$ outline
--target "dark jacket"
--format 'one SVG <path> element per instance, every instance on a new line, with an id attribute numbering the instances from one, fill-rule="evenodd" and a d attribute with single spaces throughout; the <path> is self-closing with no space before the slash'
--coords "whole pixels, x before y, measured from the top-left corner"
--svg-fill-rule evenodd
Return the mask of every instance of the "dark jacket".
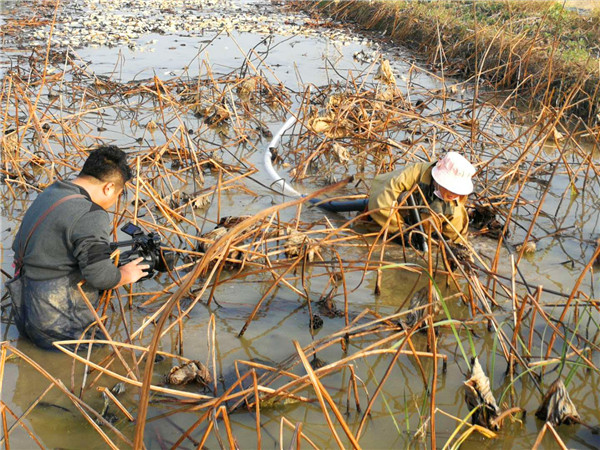
<path id="1" fill-rule="evenodd" d="M 111 223 L 108 213 L 101 207 L 93 202 L 84 189 L 68 181 L 57 181 L 41 193 L 34 201 L 26 212 L 12 247 L 16 257 L 19 253 L 19 248 L 25 245 L 28 234 L 43 213 L 61 198 L 74 194 L 82 194 L 84 198 L 71 199 L 55 208 L 38 226 L 28 243 L 23 259 L 25 275 L 30 279 L 39 281 L 53 279 L 72 274 L 78 274 L 80 279 L 85 279 L 87 284 L 99 290 L 111 289 L 120 282 L 120 272 L 110 259 L 110 237 Z"/>
<path id="2" fill-rule="evenodd" d="M 21 258 L 22 266 L 18 277 L 6 285 L 10 289 L 15 321 L 20 333 L 28 337 L 41 348 L 52 348 L 52 341 L 59 340 L 79 339 L 88 326 L 94 321 L 94 315 L 81 294 L 81 290 L 93 308 L 97 307 L 99 291 L 115 287 L 120 281 L 120 272 L 110 258 L 110 219 L 106 211 L 92 201 L 87 191 L 68 181 L 58 181 L 41 193 L 26 212 L 12 247 L 16 258 Z M 78 198 L 71 198 L 56 206 L 40 222 L 40 217 L 61 199 L 78 193 Z M 37 222 L 38 224 L 26 244 L 27 238 Z M 77 285 L 85 279 L 81 288 Z"/>

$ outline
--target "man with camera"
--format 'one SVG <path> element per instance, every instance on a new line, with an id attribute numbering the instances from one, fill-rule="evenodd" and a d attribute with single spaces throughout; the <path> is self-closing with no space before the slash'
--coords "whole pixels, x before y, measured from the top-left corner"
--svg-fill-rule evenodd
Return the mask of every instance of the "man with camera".
<path id="1" fill-rule="evenodd" d="M 148 267 L 141 257 L 119 267 L 115 266 L 111 258 L 111 220 L 107 212 L 116 202 L 128 180 L 132 178 L 132 172 L 126 161 L 126 154 L 117 146 L 102 146 L 91 152 L 78 176 L 72 181 L 57 181 L 41 193 L 30 206 L 23 219 L 13 244 L 15 276 L 7 285 L 11 295 L 13 314 L 20 334 L 27 337 L 40 347 L 51 348 L 54 340 L 79 339 L 95 319 L 82 295 L 81 290 L 93 307 L 97 306 L 101 291 L 135 282 L 146 275 L 145 271 Z M 77 286 L 81 280 L 85 280 L 81 288 Z"/>

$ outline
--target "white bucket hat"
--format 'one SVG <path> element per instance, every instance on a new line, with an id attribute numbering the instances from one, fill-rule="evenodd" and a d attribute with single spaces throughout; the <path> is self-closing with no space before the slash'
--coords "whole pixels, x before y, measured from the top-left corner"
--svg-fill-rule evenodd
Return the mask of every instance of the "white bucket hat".
<path id="1" fill-rule="evenodd" d="M 468 195 L 473 192 L 473 185 L 471 177 L 475 174 L 476 170 L 470 162 L 457 152 L 450 151 L 444 157 L 437 162 L 431 173 L 434 180 L 440 185 L 451 192 L 460 195 Z"/>

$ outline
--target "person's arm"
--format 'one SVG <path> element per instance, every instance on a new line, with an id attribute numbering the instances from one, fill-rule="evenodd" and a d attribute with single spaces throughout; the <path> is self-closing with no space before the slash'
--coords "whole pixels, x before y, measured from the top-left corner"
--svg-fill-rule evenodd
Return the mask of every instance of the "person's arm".
<path id="1" fill-rule="evenodd" d="M 420 180 L 423 164 L 414 164 L 407 167 L 400 173 L 390 173 L 379 175 L 373 180 L 369 202 L 369 208 L 371 216 L 380 226 L 384 226 L 388 224 L 390 231 L 394 232 L 401 226 L 402 220 L 401 216 L 396 212 L 392 212 L 392 205 L 398 201 L 398 197 L 404 192 L 409 190 Z M 395 216 L 390 217 L 391 213 Z"/>
<path id="2" fill-rule="evenodd" d="M 465 207 L 460 201 L 458 205 L 455 209 L 453 216 L 447 221 L 445 221 L 443 228 L 443 235 L 453 243 L 465 245 L 467 239 L 469 224 L 469 218 Z"/>
<path id="3" fill-rule="evenodd" d="M 144 269 L 149 266 L 139 264 L 140 260 L 136 260 L 118 268 L 110 258 L 111 253 L 109 229 L 110 231 L 110 222 L 108 214 L 103 210 L 94 208 L 74 223 L 71 229 L 71 241 L 73 249 L 73 255 L 76 259 L 83 277 L 88 284 L 99 290 L 111 289 L 119 286 L 137 281 L 145 275 Z"/>
<path id="4" fill-rule="evenodd" d="M 417 163 L 407 167 L 396 177 L 392 180 L 391 186 L 397 199 L 400 194 L 408 191 L 412 189 L 419 181 L 425 168 L 423 167 L 427 165 L 426 163 Z"/>

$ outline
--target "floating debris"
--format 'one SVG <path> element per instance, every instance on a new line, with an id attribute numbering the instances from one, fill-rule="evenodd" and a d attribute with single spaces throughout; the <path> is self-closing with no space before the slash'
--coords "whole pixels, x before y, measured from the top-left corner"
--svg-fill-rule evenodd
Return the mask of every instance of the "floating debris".
<path id="1" fill-rule="evenodd" d="M 331 196 L 363 196 L 376 173 L 389 172 L 416 161 L 433 161 L 440 152 L 453 147 L 467 152 L 480 168 L 476 196 L 488 205 L 472 225 L 482 236 L 497 237 L 502 233 L 504 216 L 522 243 L 525 230 L 532 229 L 535 242 L 553 233 L 556 237 L 573 224 L 568 220 L 549 226 L 532 173 L 549 179 L 554 166 L 559 174 L 597 173 L 597 159 L 569 152 L 569 158 L 558 158 L 547 148 L 536 157 L 539 139 L 525 128 L 515 127 L 511 116 L 515 112 L 495 103 L 489 113 L 482 96 L 473 120 L 473 101 L 448 95 L 462 92 L 453 86 L 447 89 L 432 89 L 436 82 L 414 63 L 405 71 L 399 86 L 391 67 L 377 54 L 374 61 L 381 63 L 375 84 L 371 75 L 376 65 L 355 72 L 350 56 L 355 49 L 340 52 L 336 43 L 326 45 L 340 54 L 340 60 L 322 60 L 317 65 L 326 67 L 327 84 L 312 78 L 303 86 L 285 85 L 294 75 L 278 63 L 268 67 L 273 52 L 277 62 L 284 42 L 302 55 L 307 43 L 303 39 L 280 40 L 281 27 L 303 27 L 302 19 L 274 25 L 269 21 L 256 47 L 235 57 L 228 48 L 226 65 L 206 60 L 182 69 L 164 68 L 175 79 L 154 78 L 123 81 L 129 68 L 104 77 L 92 73 L 102 56 L 123 51 L 123 61 L 131 61 L 127 48 L 88 53 L 56 52 L 56 46 L 27 49 L 28 57 L 7 55 L 5 146 L 21 143 L 17 164 L 11 169 L 3 150 L 5 172 L 2 173 L 11 227 L 31 199 L 30 192 L 70 174 L 95 144 L 111 141 L 128 149 L 136 160 L 135 200 L 120 204 L 124 216 L 138 218 L 190 258 L 180 274 L 149 282 L 135 291 L 143 306 L 132 311 L 132 330 L 115 329 L 114 338 L 147 348 L 152 329 L 161 323 L 159 313 L 172 328 L 159 347 L 196 347 L 207 339 L 195 322 L 204 320 L 193 300 L 224 303 L 215 317 L 213 348 L 218 361 L 232 375 L 222 386 L 231 386 L 240 379 L 237 363 L 263 350 L 263 343 L 281 342 L 291 335 L 286 327 L 308 326 L 305 296 L 338 282 L 346 298 L 363 311 L 351 315 L 345 331 L 343 320 L 331 320 L 331 335 L 309 342 L 304 354 L 313 354 L 310 364 L 316 370 L 327 363 L 316 356 L 339 342 L 343 353 L 330 363 L 325 389 L 332 392 L 355 391 L 356 397 L 372 398 L 374 408 L 381 408 L 381 397 L 399 381 L 394 372 L 388 379 L 368 375 L 371 368 L 383 369 L 381 353 L 390 351 L 390 322 L 386 315 L 397 308 L 363 295 L 365 287 L 385 263 L 398 260 L 400 245 L 360 234 L 359 228 L 340 226 L 342 222 L 305 207 L 255 216 L 223 216 L 223 214 L 260 213 L 287 199 L 267 189 L 255 150 L 266 147 L 263 137 L 275 130 L 288 112 L 297 112 L 297 124 L 287 132 L 278 153 L 272 148 L 273 162 L 288 170 L 285 178 L 303 182 L 306 190 L 319 189 L 332 176 L 357 175 L 356 180 Z M 84 5 L 90 22 L 84 33 L 95 29 L 98 45 L 130 45 L 133 52 L 168 40 L 172 50 L 194 43 L 211 51 L 209 39 L 224 40 L 212 49 L 219 49 L 248 24 L 236 21 L 231 11 L 217 11 L 217 3 L 197 0 L 156 0 L 163 7 L 160 20 L 149 17 L 159 9 L 149 8 L 140 15 L 140 24 L 157 28 L 132 32 L 125 37 L 113 36 L 114 29 L 121 25 L 120 18 L 114 24 L 98 24 L 113 12 L 111 3 L 83 0 L 61 5 L 61 12 Z M 315 411 L 314 398 L 296 400 L 297 392 L 310 390 L 310 380 L 300 379 L 296 354 L 289 355 L 283 345 L 272 347 L 274 361 L 247 367 L 256 371 L 256 387 L 261 395 L 281 406 L 302 401 Z M 195 439 L 198 429 L 180 430 L 190 404 L 210 409 L 220 394 L 223 408 L 214 408 L 214 424 L 236 403 L 257 405 L 250 376 L 231 395 L 222 392 L 207 400 L 197 389 L 174 389 L 167 402 L 153 402 L 157 415 L 174 412 L 170 443 L 181 434 Z M 494 430 L 510 412 L 499 413 L 487 379 L 480 383 L 474 360 L 473 376 L 465 384 L 466 402 L 479 405 L 478 419 Z M 193 360 L 169 371 L 172 359 L 155 367 L 170 383 L 210 383 L 208 370 Z M 423 289 L 411 298 L 406 324 L 422 327 L 427 315 L 439 311 L 437 292 Z M 492 284 L 461 280 L 451 296 L 460 290 L 466 301 L 484 302 L 511 284 L 495 277 Z M 219 255 L 247 263 L 247 269 L 230 276 L 217 271 L 205 278 L 208 261 L 198 260 L 198 251 L 216 250 Z M 337 308 L 333 289 L 320 300 L 312 316 L 312 332 L 321 328 L 325 317 L 338 317 L 344 313 Z M 243 332 L 253 320 L 268 328 L 268 333 L 257 332 L 240 352 L 228 325 L 247 319 Z M 500 262 L 506 253 L 490 240 L 474 239 L 471 247 L 452 251 L 468 258 L 478 250 L 483 262 L 498 253 Z M 508 318 L 513 311 L 500 309 L 482 316 L 475 307 L 468 321 L 479 336 L 487 323 Z M 114 13 L 133 16 L 121 20 L 127 26 L 137 26 L 137 5 L 116 0 Z M 209 31 L 201 39 L 197 27 L 207 18 L 233 32 L 216 36 Z M 526 351 L 536 355 L 541 350 L 557 353 L 543 336 L 534 333 Z M 159 311 L 189 281 L 196 284 L 170 311 Z M 438 384 L 426 387 L 444 399 L 455 400 L 455 388 Z M 597 179 L 573 175 L 573 184 L 597 190 Z M 523 334 L 543 325 L 541 314 L 520 324 Z M 321 248 L 330 257 L 302 267 L 302 281 L 296 268 L 303 258 L 320 258 Z M 348 358 L 363 360 L 347 385 Z M 405 286 L 401 264 L 397 267 L 401 290 L 417 279 L 411 268 Z M 303 300 L 290 302 L 276 291 L 292 288 Z M 237 419 L 226 432 L 248 434 Z M 56 39 L 69 40 L 59 19 L 56 25 Z M 301 320 L 280 320 L 292 307 Z M 533 129 L 538 131 L 557 117 L 542 118 Z M 165 39 L 160 34 L 165 30 L 189 22 Z M 251 15 L 253 1 L 245 1 L 240 14 Z M 548 198 L 557 198 L 556 185 L 547 182 Z M 220 205 L 197 214 L 213 197 Z M 139 358 L 132 359 L 134 373 L 142 373 Z M 117 420 L 107 407 L 103 416 L 107 421 Z M 146 418 L 141 413 L 136 419 L 142 432 Z M 86 36 L 65 45 L 86 45 Z M 495 262 L 489 265 L 491 276 L 500 272 Z M 365 50 L 358 55 L 362 61 L 373 60 Z M 151 394 L 142 394 L 139 405 L 147 404 Z M 283 79 L 275 85 L 258 74 L 269 73 L 269 80 Z M 40 34 L 40 42 L 48 40 L 48 27 Z M 423 417 L 421 430 L 428 430 L 429 418 Z M 119 394 L 119 383 L 106 395 Z M 452 357 L 439 347 L 438 357 Z M 218 227 L 200 238 L 201 230 Z M 208 438 L 211 443 L 219 438 L 216 431 Z M 159 417 L 158 427 L 171 426 Z M 408 374 L 407 383 L 421 383 Z M 448 429 L 437 427 L 438 438 Z M 10 341 L 2 346 L 12 353 Z M 367 345 L 375 351 L 362 354 Z M 107 370 L 114 359 L 102 364 Z"/>
<path id="2" fill-rule="evenodd" d="M 334 300 L 334 296 L 337 290 L 337 286 L 334 286 L 329 292 L 329 293 L 322 297 L 317 303 L 319 307 L 319 311 L 324 315 L 330 318 L 338 317 L 342 317 L 344 315 L 344 311 L 340 310 L 337 308 Z"/>
<path id="3" fill-rule="evenodd" d="M 225 104 L 221 105 L 213 105 L 213 107 L 207 111 L 207 116 L 204 121 L 208 125 L 215 126 L 229 120 L 231 116 L 231 113 L 228 106 Z"/>
<path id="4" fill-rule="evenodd" d="M 385 102 L 393 102 L 396 96 L 396 92 L 397 92 L 395 88 L 388 86 L 386 86 L 386 87 L 382 89 L 378 88 L 376 92 L 375 98 L 378 100 Z"/>
<path id="5" fill-rule="evenodd" d="M 206 253 L 211 246 L 229 231 L 229 229 L 223 226 L 217 226 L 217 227 L 201 236 L 202 240 L 198 245 L 198 251 Z M 240 266 L 241 262 L 240 260 L 241 252 L 235 249 L 231 249 L 227 255 L 227 260 L 225 263 L 225 268 L 229 270 Z M 218 260 L 218 256 L 213 257 L 213 263 Z"/>
<path id="6" fill-rule="evenodd" d="M 429 304 L 429 287 L 423 287 L 413 295 L 413 296 L 410 300 L 409 307 L 409 311 L 404 322 L 405 328 L 411 328 L 422 321 L 428 315 L 429 309 L 425 307 Z M 431 300 L 433 304 L 433 315 L 437 314 L 440 310 L 441 306 L 439 295 L 436 289 L 432 288 L 431 291 Z"/>
<path id="7" fill-rule="evenodd" d="M 244 101 L 248 101 L 252 93 L 256 90 L 257 86 L 257 77 L 250 77 L 243 80 L 240 84 L 237 89 L 237 93 L 239 98 Z"/>
<path id="8" fill-rule="evenodd" d="M 118 420 L 118 416 L 110 411 L 106 411 L 103 415 L 102 413 L 102 418 L 112 425 L 116 423 Z M 96 422 L 98 425 L 103 426 L 104 422 L 97 418 Z"/>
<path id="9" fill-rule="evenodd" d="M 124 382 L 119 382 L 115 384 L 111 390 L 112 393 L 116 396 L 123 394 L 126 390 L 126 386 Z"/>
<path id="10" fill-rule="evenodd" d="M 491 206 L 486 206 L 479 204 L 475 204 L 469 211 L 470 224 L 474 229 L 478 230 L 478 234 L 486 236 L 495 239 L 499 238 L 502 234 L 504 227 L 504 225 L 497 219 L 495 209 Z M 505 237 L 508 237 L 508 231 L 507 231 Z"/>
<path id="11" fill-rule="evenodd" d="M 395 77 L 391 68 L 389 60 L 385 59 L 382 59 L 378 70 L 374 78 L 376 80 L 381 81 L 386 84 L 391 86 L 395 86 L 396 82 Z"/>
<path id="12" fill-rule="evenodd" d="M 228 229 L 224 227 L 218 226 L 210 231 L 200 236 L 203 240 L 198 244 L 198 250 L 202 252 L 206 252 L 210 247 L 215 242 L 227 233 Z"/>
<path id="13" fill-rule="evenodd" d="M 83 0 L 62 4 L 55 22 L 53 22 L 53 8 L 36 7 L 38 17 L 34 20 L 28 18 L 15 18 L 11 22 L 28 26 L 7 27 L 8 35 L 13 43 L 23 48 L 44 46 L 49 42 L 56 49 L 91 47 L 126 47 L 133 52 L 154 52 L 163 35 L 175 35 L 201 38 L 208 33 L 238 33 L 251 32 L 256 34 L 285 36 L 292 35 L 324 37 L 338 45 L 348 45 L 352 42 L 360 42 L 364 45 L 377 47 L 372 41 L 365 39 L 330 21 L 316 23 L 302 13 L 275 8 L 265 2 L 243 2 L 231 0 L 141 0 L 133 2 L 129 0 L 117 0 L 109 2 L 99 2 L 92 0 Z M 374 60 L 376 52 L 371 55 L 356 59 L 361 61 Z M 148 39 L 149 35 L 156 38 Z"/>
<path id="14" fill-rule="evenodd" d="M 110 399 L 106 392 L 102 391 L 102 395 L 104 402 L 103 408 L 101 413 L 101 417 L 110 424 L 113 424 L 117 422 L 118 418 L 114 413 L 109 412 Z M 98 418 L 95 421 L 98 425 L 103 426 L 104 422 Z"/>
<path id="15" fill-rule="evenodd" d="M 323 320 L 319 315 L 315 314 L 313 314 L 309 325 L 313 331 L 317 330 L 323 327 Z"/>
<path id="16" fill-rule="evenodd" d="M 580 423 L 580 417 L 560 377 L 549 387 L 542 401 L 541 405 L 535 414 L 538 418 L 556 426 L 563 424 L 571 424 Z"/>
<path id="17" fill-rule="evenodd" d="M 450 250 L 460 264 L 468 266 L 474 263 L 473 256 L 471 250 L 467 247 L 463 245 L 459 244 L 450 244 Z M 457 269 L 456 268 L 456 262 L 453 257 L 450 261 L 450 265 L 453 270 Z"/>
<path id="18" fill-rule="evenodd" d="M 176 366 L 172 368 L 166 378 L 167 383 L 174 385 L 182 385 L 193 381 L 207 387 L 213 380 L 208 368 L 201 362 L 195 360 L 187 363 L 181 366 Z"/>
<path id="19" fill-rule="evenodd" d="M 211 203 L 209 194 L 199 195 L 194 194 L 190 194 L 177 190 L 172 193 L 168 203 L 170 207 L 175 210 L 184 206 L 189 205 L 195 209 L 203 209 L 209 206 Z"/>
<path id="20" fill-rule="evenodd" d="M 158 125 L 152 120 L 146 125 L 146 129 L 152 134 L 158 129 Z"/>
<path id="21" fill-rule="evenodd" d="M 296 257 L 301 254 L 302 248 L 306 248 L 308 261 L 312 262 L 315 256 L 319 251 L 319 247 L 314 240 L 308 237 L 305 233 L 289 228 L 288 227 L 284 235 L 287 238 L 284 244 L 285 253 L 289 257 Z"/>
<path id="22" fill-rule="evenodd" d="M 521 244 L 516 246 L 516 250 L 519 252 L 523 251 L 523 253 L 527 255 L 534 254 L 537 250 L 535 242 L 529 241 L 525 242 L 527 243 Z"/>
<path id="23" fill-rule="evenodd" d="M 349 151 L 347 148 L 341 145 L 336 142 L 334 142 L 332 148 L 333 152 L 337 159 L 341 164 L 345 164 L 350 160 Z"/>
<path id="24" fill-rule="evenodd" d="M 252 217 L 253 216 L 247 215 L 242 215 L 240 216 L 226 216 L 221 218 L 218 224 L 219 227 L 223 227 L 227 229 L 228 229 Z"/>
<path id="25" fill-rule="evenodd" d="M 329 131 L 333 125 L 334 118 L 333 115 L 328 115 L 330 116 L 324 117 L 315 116 L 310 118 L 307 125 L 310 130 L 316 133 L 323 133 Z"/>
<path id="26" fill-rule="evenodd" d="M 374 62 L 377 56 L 376 52 L 369 52 L 362 49 L 353 54 L 353 58 L 358 62 L 365 64 L 371 63 Z"/>
<path id="27" fill-rule="evenodd" d="M 0 141 L 0 151 L 2 154 L 2 159 L 5 161 L 10 161 L 19 158 L 19 138 L 17 133 L 15 129 L 6 129 Z"/>
<path id="28" fill-rule="evenodd" d="M 500 412 L 493 394 L 491 391 L 489 379 L 483 371 L 477 357 L 474 357 L 471 362 L 472 366 L 471 376 L 468 380 L 464 382 L 465 390 L 465 400 L 470 410 L 477 409 L 471 417 L 473 425 L 479 425 L 492 430 L 498 430 L 499 426 L 496 420 L 500 414 Z"/>
<path id="29" fill-rule="evenodd" d="M 313 357 L 310 362 L 310 364 L 313 370 L 317 370 L 329 364 L 328 363 L 322 359 L 318 358 L 316 353 L 314 353 Z"/>

